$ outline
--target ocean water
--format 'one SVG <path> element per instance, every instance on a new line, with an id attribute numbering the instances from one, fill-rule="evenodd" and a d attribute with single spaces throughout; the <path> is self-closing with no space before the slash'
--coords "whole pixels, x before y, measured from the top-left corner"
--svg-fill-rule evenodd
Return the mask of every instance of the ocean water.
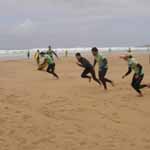
<path id="1" fill-rule="evenodd" d="M 30 51 L 31 57 L 33 56 L 37 49 L 39 49 L 41 51 L 45 51 L 48 49 L 46 48 L 33 48 L 35 49 L 31 49 L 15 50 L 0 50 L 0 60 L 9 60 L 13 59 L 11 60 L 18 59 L 26 59 L 27 57 L 27 52 Z M 65 54 L 66 49 L 68 51 L 68 55 L 71 56 L 75 54 L 76 52 L 85 53 L 90 53 L 91 49 L 92 48 L 59 48 L 55 49 L 52 49 L 57 53 L 59 54 L 57 55 L 64 56 Z M 103 52 L 124 52 L 130 49 L 128 48 L 130 47 L 105 47 L 103 48 L 98 48 Z M 149 52 L 150 54 L 150 48 L 146 47 L 131 47 L 131 50 L 137 52 Z"/>

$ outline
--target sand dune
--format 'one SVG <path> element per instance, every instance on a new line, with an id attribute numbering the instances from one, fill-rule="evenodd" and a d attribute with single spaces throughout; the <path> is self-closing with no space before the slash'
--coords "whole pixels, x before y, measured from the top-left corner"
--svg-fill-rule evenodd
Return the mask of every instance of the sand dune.
<path id="1" fill-rule="evenodd" d="M 6 61 L 0 62 L 0 66 L 1 70 L 0 75 L 0 150 L 121 150 L 150 150 L 150 90 L 148 89 L 143 90 L 145 96 L 141 98 L 136 97 L 136 93 L 130 86 L 130 82 L 132 75 L 124 80 L 120 78 L 127 70 L 127 64 L 123 61 L 119 61 L 118 56 L 111 54 L 109 58 L 110 69 L 109 70 L 108 76 L 114 80 L 116 85 L 114 88 L 110 86 L 107 92 L 93 82 L 90 84 L 85 80 L 80 78 L 81 69 L 75 63 L 76 61 L 72 58 L 63 58 L 57 61 L 57 71 L 60 76 L 60 80 L 56 80 L 50 75 L 43 71 L 42 72 L 36 71 L 36 66 L 33 61 L 17 60 L 19 61 Z M 138 60 L 142 63 L 145 69 L 145 78 L 143 82 L 150 82 L 150 66 L 148 63 L 148 56 L 144 55 L 137 55 Z"/>

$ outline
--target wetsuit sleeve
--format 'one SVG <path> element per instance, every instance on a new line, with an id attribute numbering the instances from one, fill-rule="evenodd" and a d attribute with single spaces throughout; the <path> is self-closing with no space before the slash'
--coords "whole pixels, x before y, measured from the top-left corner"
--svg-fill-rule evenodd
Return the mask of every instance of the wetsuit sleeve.
<path id="1" fill-rule="evenodd" d="M 130 66 L 129 65 L 128 70 L 128 72 L 124 75 L 127 76 L 132 72 L 132 70 Z"/>
<path id="2" fill-rule="evenodd" d="M 95 67 L 96 63 L 97 63 L 96 59 L 94 59 L 93 67 Z"/>
<path id="3" fill-rule="evenodd" d="M 58 55 L 53 51 L 52 52 L 58 59 Z"/>
<path id="4" fill-rule="evenodd" d="M 82 64 L 78 63 L 78 66 L 83 67 L 84 67 Z"/>
<path id="5" fill-rule="evenodd" d="M 143 65 L 137 64 L 138 69 L 139 67 L 139 71 L 138 75 L 141 75 L 143 67 L 141 66 Z"/>
<path id="6" fill-rule="evenodd" d="M 83 64 L 83 63 L 85 60 L 86 59 L 82 58 L 77 62 L 80 62 L 76 64 L 79 65 L 77 66 L 84 67 Z"/>

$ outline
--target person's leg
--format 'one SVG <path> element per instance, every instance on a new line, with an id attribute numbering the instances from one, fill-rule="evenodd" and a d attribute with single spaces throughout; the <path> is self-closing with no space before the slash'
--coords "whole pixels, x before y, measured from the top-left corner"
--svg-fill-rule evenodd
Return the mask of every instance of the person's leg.
<path id="1" fill-rule="evenodd" d="M 142 80 L 144 79 L 144 75 L 140 76 L 142 77 L 138 77 L 140 78 L 136 80 L 139 82 L 139 89 L 144 89 L 142 88 L 148 87 L 148 84 L 141 84 Z"/>
<path id="2" fill-rule="evenodd" d="M 144 77 L 144 75 L 140 76 L 137 78 L 135 73 L 132 80 L 132 86 L 141 96 L 142 94 L 142 93 L 140 89 L 147 87 L 147 85 L 145 84 L 141 85 L 141 83 Z"/>
<path id="3" fill-rule="evenodd" d="M 50 65 L 49 63 L 47 70 L 48 73 L 51 73 L 52 67 L 51 63 Z"/>
<path id="4" fill-rule="evenodd" d="M 40 58 L 37 58 L 37 64 L 40 64 Z"/>
<path id="5" fill-rule="evenodd" d="M 103 75 L 104 73 L 104 78 L 105 82 L 107 82 L 111 84 L 113 87 L 114 85 L 113 81 L 105 77 L 107 73 L 108 69 L 104 69 L 103 72 L 104 72 Z"/>
<path id="6" fill-rule="evenodd" d="M 53 64 L 52 67 L 52 73 L 56 78 L 60 78 L 59 77 L 55 72 L 55 64 Z"/>
<path id="7" fill-rule="evenodd" d="M 81 77 L 81 78 L 85 78 L 89 79 L 90 82 L 91 78 L 91 77 L 86 74 L 90 73 L 90 69 L 87 69 L 87 68 L 82 72 Z"/>
<path id="8" fill-rule="evenodd" d="M 55 72 L 55 64 L 50 64 L 49 66 L 48 64 L 47 72 L 52 74 L 53 75 L 57 78 L 59 78 L 59 77 Z"/>
<path id="9" fill-rule="evenodd" d="M 105 90 L 107 90 L 107 87 L 106 82 L 104 78 L 105 74 L 105 70 L 101 70 L 100 72 L 99 70 L 99 79 L 102 83 L 104 87 Z"/>
<path id="10" fill-rule="evenodd" d="M 100 86 L 101 84 L 100 79 L 99 81 L 96 77 L 96 75 L 95 71 L 92 67 L 91 70 L 91 72 L 90 72 L 94 81 L 96 81 Z"/>

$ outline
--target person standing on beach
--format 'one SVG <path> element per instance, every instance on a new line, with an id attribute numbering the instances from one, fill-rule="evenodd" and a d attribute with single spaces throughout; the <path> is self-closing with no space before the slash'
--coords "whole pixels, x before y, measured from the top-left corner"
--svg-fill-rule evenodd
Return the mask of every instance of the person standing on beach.
<path id="1" fill-rule="evenodd" d="M 65 57 L 68 57 L 68 50 L 66 48 L 65 53 Z"/>
<path id="2" fill-rule="evenodd" d="M 34 57 L 38 65 L 40 64 L 40 51 L 38 49 L 34 55 Z"/>
<path id="3" fill-rule="evenodd" d="M 97 62 L 99 66 L 99 73 L 98 71 L 100 81 L 101 81 L 103 85 L 105 90 L 107 90 L 107 83 L 106 85 L 107 82 L 111 84 L 113 87 L 114 85 L 113 81 L 110 80 L 105 77 L 108 70 L 108 63 L 107 58 L 103 56 L 103 55 L 99 53 L 98 49 L 95 47 L 93 48 L 91 49 L 93 50 L 91 50 L 94 57 L 94 59 L 95 57 L 93 66 L 94 68 Z"/>
<path id="4" fill-rule="evenodd" d="M 27 54 L 27 58 L 30 59 L 30 51 L 28 50 Z"/>
<path id="5" fill-rule="evenodd" d="M 150 88 L 150 84 L 141 84 L 142 81 L 144 77 L 144 73 L 143 66 L 136 61 L 135 58 L 131 57 L 133 56 L 126 55 L 124 56 L 120 56 L 120 58 L 121 58 L 128 62 L 128 71 L 129 72 L 125 73 L 126 74 L 122 76 L 123 79 L 127 76 L 133 71 L 135 72 L 133 77 L 131 85 L 135 91 L 139 94 L 140 97 L 144 96 L 143 95 L 141 91 L 141 89 L 145 88 L 146 87 Z"/>
<path id="6" fill-rule="evenodd" d="M 39 65 L 38 70 L 43 70 L 48 64 L 47 71 L 47 72 L 51 74 L 58 79 L 59 79 L 59 77 L 55 72 L 55 63 L 53 59 L 47 54 L 46 54 L 43 52 L 40 53 L 41 57 L 45 58 L 44 59 L 44 62 L 43 63 Z"/>
<path id="7" fill-rule="evenodd" d="M 91 74 L 94 81 L 95 81 L 100 85 L 101 85 L 100 81 L 96 78 L 95 70 L 94 69 L 90 62 L 86 59 L 87 58 L 82 57 L 80 53 L 76 53 L 76 56 L 75 54 L 77 61 L 78 59 L 78 61 L 77 65 L 84 68 L 84 70 L 82 74 L 81 75 L 82 78 L 86 78 L 90 80 L 88 81 L 91 82 L 91 76 L 88 76 L 89 72 Z"/>

